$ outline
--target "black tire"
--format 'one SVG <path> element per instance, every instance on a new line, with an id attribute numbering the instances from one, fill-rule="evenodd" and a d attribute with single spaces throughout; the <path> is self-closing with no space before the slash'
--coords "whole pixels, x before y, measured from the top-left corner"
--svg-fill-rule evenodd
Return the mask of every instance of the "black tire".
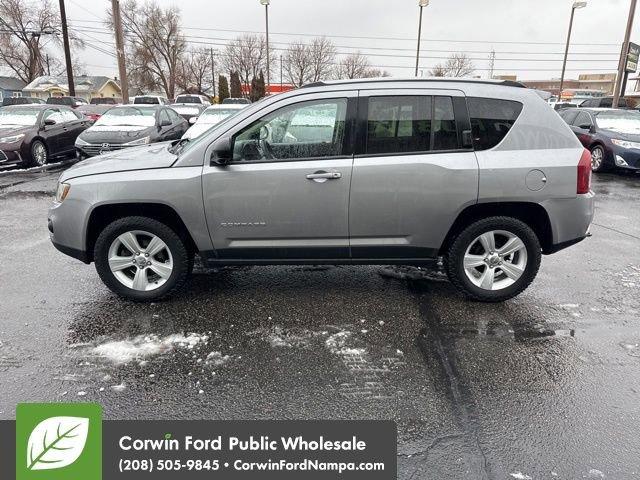
<path id="1" fill-rule="evenodd" d="M 29 165 L 34 167 L 47 165 L 45 164 L 49 161 L 48 155 L 48 151 L 45 143 L 40 140 L 34 140 L 31 145 L 30 152 L 30 160 Z M 41 148 L 44 153 L 44 158 L 39 160 L 39 154 L 35 151 Z"/>
<path id="2" fill-rule="evenodd" d="M 96 269 L 101 279 L 110 290 L 122 297 L 135 301 L 153 301 L 173 294 L 183 285 L 189 274 L 191 268 L 192 256 L 178 234 L 166 225 L 156 220 L 146 217 L 133 216 L 119 219 L 106 226 L 99 235 L 96 241 L 94 251 L 94 258 Z M 145 291 L 129 288 L 118 280 L 109 267 L 108 258 L 109 250 L 112 244 L 117 237 L 129 231 L 144 231 L 159 237 L 166 245 L 171 254 L 173 261 L 173 269 L 170 275 L 162 285 L 153 290 Z"/>
<path id="3" fill-rule="evenodd" d="M 526 289 L 537 275 L 541 260 L 541 248 L 539 240 L 534 231 L 526 223 L 511 217 L 491 217 L 472 223 L 459 233 L 447 251 L 444 260 L 445 270 L 452 284 L 471 299 L 483 302 L 500 302 L 514 297 Z M 527 262 L 522 275 L 511 285 L 498 290 L 487 290 L 476 285 L 468 278 L 464 268 L 464 257 L 467 250 L 478 237 L 485 233 L 498 230 L 509 232 L 520 238 L 526 248 Z"/>
<path id="4" fill-rule="evenodd" d="M 593 158 L 594 151 L 599 150 L 602 156 L 602 160 L 599 166 L 595 169 L 592 162 L 592 171 L 596 173 L 602 173 L 607 171 L 611 169 L 609 165 L 606 162 L 606 153 L 604 149 L 601 145 L 594 145 L 590 150 Z"/>

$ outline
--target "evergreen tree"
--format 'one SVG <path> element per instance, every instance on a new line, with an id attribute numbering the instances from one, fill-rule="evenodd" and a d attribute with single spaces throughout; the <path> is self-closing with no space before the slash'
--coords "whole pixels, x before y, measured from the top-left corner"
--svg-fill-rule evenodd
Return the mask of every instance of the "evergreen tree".
<path id="1" fill-rule="evenodd" d="M 253 77 L 251 83 L 250 95 L 250 99 L 253 103 L 260 99 L 259 92 L 259 86 L 258 84 L 259 80 L 255 77 Z"/>
<path id="2" fill-rule="evenodd" d="M 258 99 L 263 97 L 267 95 L 264 75 L 262 69 L 257 80 L 258 95 Z"/>
<path id="3" fill-rule="evenodd" d="M 218 103 L 222 103 L 224 99 L 229 98 L 230 94 L 229 93 L 229 87 L 227 78 L 223 75 L 219 75 L 218 84 Z"/>
<path id="4" fill-rule="evenodd" d="M 240 78 L 238 72 L 232 72 L 230 76 L 230 96 L 234 98 L 238 98 L 242 97 L 242 88 Z"/>

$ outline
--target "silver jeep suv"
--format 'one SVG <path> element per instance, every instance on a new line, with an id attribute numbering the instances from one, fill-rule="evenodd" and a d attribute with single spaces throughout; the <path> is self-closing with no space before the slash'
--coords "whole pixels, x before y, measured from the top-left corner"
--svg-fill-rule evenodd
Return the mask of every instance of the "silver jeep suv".
<path id="1" fill-rule="evenodd" d="M 94 262 L 102 281 L 117 294 L 133 300 L 154 300 L 180 288 L 192 269 L 195 253 L 208 265 L 323 264 L 432 264 L 441 257 L 451 282 L 471 298 L 483 301 L 503 301 L 523 291 L 537 275 L 542 255 L 553 253 L 587 237 L 594 210 L 594 196 L 590 189 L 590 157 L 568 126 L 535 92 L 515 82 L 430 79 L 383 79 L 317 83 L 255 103 L 196 139 L 139 147 L 81 162 L 63 173 L 48 221 L 52 241 L 59 250 L 87 263 Z"/>

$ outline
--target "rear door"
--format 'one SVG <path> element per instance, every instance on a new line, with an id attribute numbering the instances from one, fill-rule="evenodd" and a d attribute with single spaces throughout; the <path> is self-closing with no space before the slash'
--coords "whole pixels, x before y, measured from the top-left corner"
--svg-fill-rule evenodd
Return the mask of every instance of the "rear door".
<path id="1" fill-rule="evenodd" d="M 571 128 L 584 146 L 587 147 L 591 144 L 593 134 L 591 132 L 591 128 L 594 124 L 593 119 L 590 113 L 585 111 L 580 111 L 573 120 L 570 125 Z"/>
<path id="2" fill-rule="evenodd" d="M 236 125 L 230 125 L 226 135 L 232 139 L 233 158 L 230 164 L 222 166 L 205 162 L 203 173 L 203 191 L 207 223 L 218 259 L 230 260 L 275 260 L 288 261 L 349 258 L 348 223 L 349 191 L 353 161 L 351 135 L 357 91 L 341 91 L 288 98 L 268 106 Z"/>
<path id="3" fill-rule="evenodd" d="M 349 219 L 351 252 L 354 259 L 421 259 L 435 256 L 454 219 L 463 208 L 477 201 L 478 187 L 478 164 L 471 145 L 470 124 L 464 95 L 461 91 L 418 89 L 361 91 L 358 106 L 358 139 L 354 161 L 350 199 Z"/>

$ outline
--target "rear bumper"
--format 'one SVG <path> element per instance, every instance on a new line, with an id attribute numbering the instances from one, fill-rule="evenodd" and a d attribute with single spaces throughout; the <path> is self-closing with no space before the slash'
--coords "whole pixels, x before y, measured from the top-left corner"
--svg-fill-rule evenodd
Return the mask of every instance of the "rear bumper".
<path id="1" fill-rule="evenodd" d="M 567 199 L 552 199 L 545 201 L 542 205 L 548 213 L 552 229 L 552 244 L 543 252 L 546 254 L 554 253 L 577 243 L 589 236 L 589 230 L 594 217 L 595 195 L 592 191 L 587 194 L 576 195 L 576 197 Z"/>

